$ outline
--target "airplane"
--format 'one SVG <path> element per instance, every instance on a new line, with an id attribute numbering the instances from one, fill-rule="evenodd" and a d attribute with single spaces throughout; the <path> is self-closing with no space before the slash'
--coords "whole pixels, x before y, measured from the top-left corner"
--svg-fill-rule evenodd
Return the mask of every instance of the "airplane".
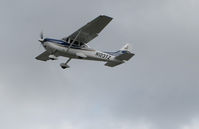
<path id="1" fill-rule="evenodd" d="M 113 67 L 121 64 L 127 61 L 132 57 L 134 56 L 134 53 L 131 53 L 132 49 L 130 44 L 127 44 L 124 46 L 119 50 L 115 52 L 105 52 L 96 50 L 88 46 L 87 43 L 91 41 L 93 39 L 98 36 L 98 35 L 113 18 L 103 15 L 101 15 L 96 18 L 79 29 L 67 37 L 62 38 L 61 40 L 57 39 L 49 38 L 44 38 L 44 36 L 42 32 L 41 31 L 39 42 L 41 42 L 42 46 L 44 47 L 45 51 L 36 57 L 34 57 L 38 60 L 44 61 L 51 60 L 57 60 L 59 56 L 66 57 L 69 59 L 64 63 L 60 64 L 61 68 L 65 69 L 70 67 L 68 64 L 71 59 L 77 59 L 88 60 L 101 61 L 106 62 L 105 66 Z"/>

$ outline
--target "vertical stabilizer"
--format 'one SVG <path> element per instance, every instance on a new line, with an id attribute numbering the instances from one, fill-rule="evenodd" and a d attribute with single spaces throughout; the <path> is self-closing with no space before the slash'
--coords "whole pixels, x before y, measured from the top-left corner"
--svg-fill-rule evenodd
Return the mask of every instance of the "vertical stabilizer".
<path id="1" fill-rule="evenodd" d="M 123 51 L 127 51 L 132 52 L 132 46 L 129 44 L 124 45 L 120 50 Z"/>

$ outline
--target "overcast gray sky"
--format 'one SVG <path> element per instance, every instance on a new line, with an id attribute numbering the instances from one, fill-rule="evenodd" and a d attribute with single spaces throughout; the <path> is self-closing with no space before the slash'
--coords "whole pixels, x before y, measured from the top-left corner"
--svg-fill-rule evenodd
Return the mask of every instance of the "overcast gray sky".
<path id="1" fill-rule="evenodd" d="M 0 5 L 0 13 L 1 17 L 0 24 L 0 41 L 1 45 L 0 54 L 1 63 L 0 68 L 0 128 L 5 129 L 199 129 L 199 123 L 199 50 L 199 0 L 124 0 L 120 1 L 108 0 L 55 0 L 1 0 Z M 97 62 L 76 60 L 72 60 L 69 64 L 72 68 L 65 70 L 61 69 L 59 65 L 67 59 L 61 58 L 57 61 L 42 62 L 33 59 L 44 50 L 38 41 L 40 31 L 44 30 L 45 36 L 56 38 L 61 38 L 70 34 L 100 14 L 108 15 L 114 18 L 112 22 L 102 31 L 98 37 L 88 44 L 92 47 L 101 50 L 114 51 L 120 48 L 127 43 L 132 44 L 136 55 L 128 62 L 117 67 L 113 68 L 105 67 L 103 62 Z"/>

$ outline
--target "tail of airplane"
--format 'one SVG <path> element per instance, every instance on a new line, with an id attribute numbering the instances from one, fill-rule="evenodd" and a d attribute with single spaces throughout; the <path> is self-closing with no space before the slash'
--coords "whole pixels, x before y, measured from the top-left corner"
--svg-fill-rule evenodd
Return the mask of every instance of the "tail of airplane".
<path id="1" fill-rule="evenodd" d="M 135 55 L 132 53 L 132 46 L 128 44 L 124 45 L 119 51 L 119 53 L 116 57 L 116 59 L 121 60 L 125 60 L 127 61 L 133 56 Z"/>
<path id="2" fill-rule="evenodd" d="M 126 61 L 127 61 L 135 55 L 132 53 L 132 49 L 131 45 L 127 44 L 125 45 L 121 48 L 121 49 L 116 52 L 112 53 L 112 55 L 114 55 L 116 60 L 118 60 L 118 62 L 111 62 L 111 61 L 106 63 L 105 65 L 111 67 L 113 67 L 123 63 Z"/>
<path id="3" fill-rule="evenodd" d="M 131 52 L 132 52 L 132 46 L 129 44 L 127 44 L 123 46 L 120 50 L 126 51 L 124 50 Z"/>

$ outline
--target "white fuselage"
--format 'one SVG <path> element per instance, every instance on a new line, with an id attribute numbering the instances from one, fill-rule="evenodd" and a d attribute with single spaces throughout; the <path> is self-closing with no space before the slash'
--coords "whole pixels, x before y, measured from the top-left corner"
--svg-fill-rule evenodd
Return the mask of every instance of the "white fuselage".
<path id="1" fill-rule="evenodd" d="M 71 58 L 81 59 L 88 60 L 103 61 L 108 62 L 106 61 L 113 62 L 121 62 L 121 61 L 116 59 L 115 56 L 111 55 L 110 54 L 95 50 L 87 46 L 77 48 L 73 47 L 69 48 L 68 46 L 64 46 L 60 44 L 52 42 L 44 42 L 43 45 L 44 48 L 53 55 L 57 57 L 60 56 Z"/>

